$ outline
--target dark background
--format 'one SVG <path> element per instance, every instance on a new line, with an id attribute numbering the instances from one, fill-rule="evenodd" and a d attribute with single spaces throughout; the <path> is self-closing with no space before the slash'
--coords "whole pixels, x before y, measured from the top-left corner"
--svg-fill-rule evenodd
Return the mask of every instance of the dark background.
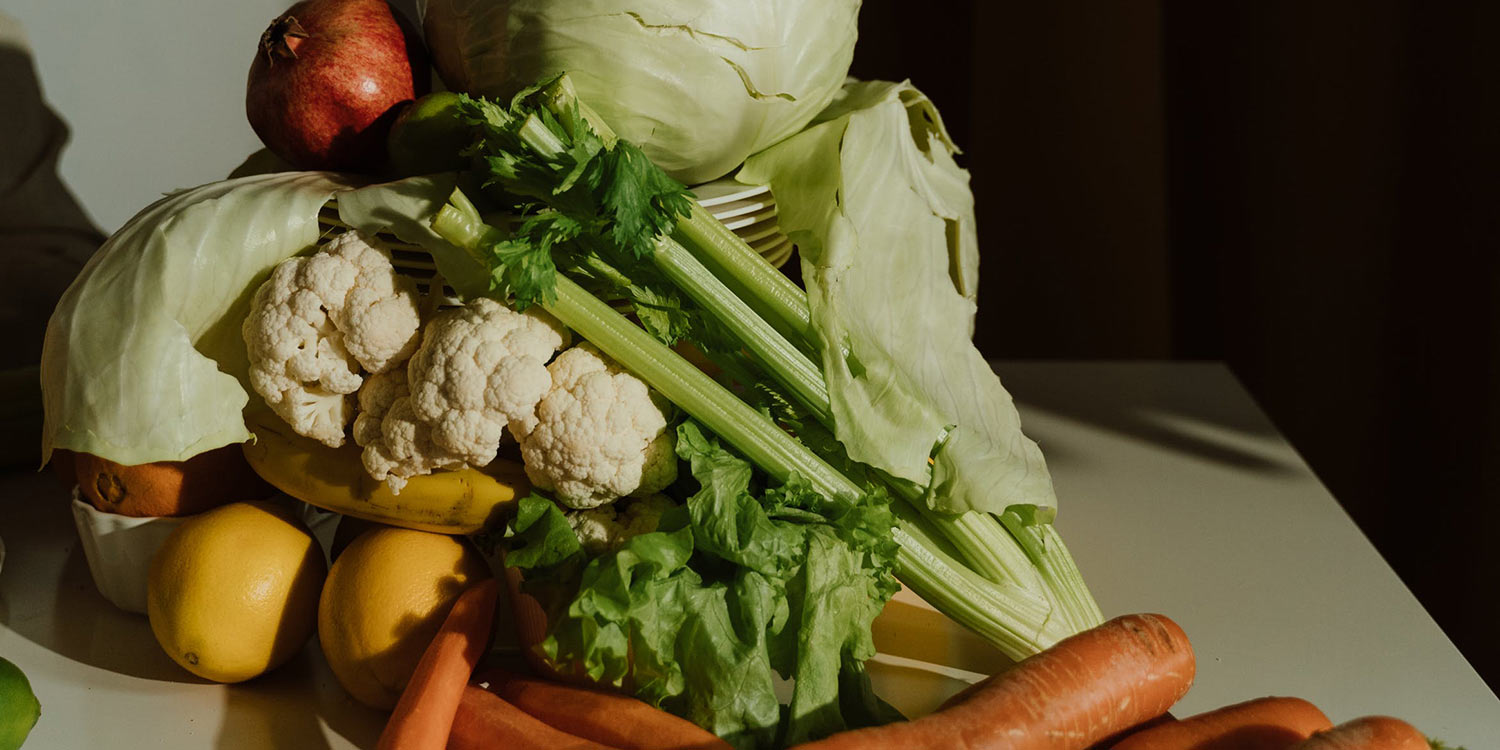
<path id="1" fill-rule="evenodd" d="M 1026 3 L 945 0 L 934 13 L 879 0 L 865 2 L 853 74 L 863 78 L 909 78 L 939 104 L 972 172 L 984 262 L 976 343 L 994 358 L 1164 358 L 1225 360 L 1492 688 L 1500 687 L 1500 641 L 1492 637 L 1500 606 L 1500 364 L 1500 257 L 1494 206 L 1500 197 L 1500 85 L 1500 3 L 1351 0 L 1256 2 L 1157 0 L 1105 3 L 1066 0 Z M 1295 524 L 1298 519 L 1267 517 L 1266 524 Z"/>

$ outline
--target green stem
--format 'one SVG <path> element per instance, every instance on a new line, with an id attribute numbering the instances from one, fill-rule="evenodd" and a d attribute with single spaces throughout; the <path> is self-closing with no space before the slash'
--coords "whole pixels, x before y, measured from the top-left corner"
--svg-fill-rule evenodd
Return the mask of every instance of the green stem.
<path id="1" fill-rule="evenodd" d="M 544 305 L 551 314 L 662 394 L 774 478 L 784 481 L 798 473 L 823 495 L 838 502 L 852 502 L 862 494 L 861 489 L 803 445 L 688 362 L 562 274 L 557 275 L 557 300 Z M 941 536 L 910 502 L 896 501 L 891 506 L 900 521 L 893 534 L 899 545 L 896 561 L 896 576 L 935 607 L 996 645 L 1013 658 L 1024 658 L 1068 634 L 1057 631 L 1050 618 L 1051 608 L 1045 599 L 1015 583 L 991 581 L 962 565 L 946 547 Z M 432 228 L 445 239 L 482 260 L 480 240 L 501 235 L 458 207 L 466 201 L 455 200 L 435 217 Z"/>
<path id="2" fill-rule="evenodd" d="M 945 615 L 989 641 L 1010 658 L 1018 660 L 1042 650 L 1071 633 L 1050 622 L 1051 605 L 1043 597 L 1018 585 L 991 581 L 970 570 L 943 549 L 943 545 L 918 512 L 909 503 L 899 502 L 891 505 L 899 520 L 894 536 L 899 545 L 896 561 L 899 579 L 911 590 Z"/>
<path id="3" fill-rule="evenodd" d="M 1072 557 L 1052 523 L 1025 517 L 1015 507 L 1000 515 L 999 520 L 1025 551 L 1060 611 L 1076 631 L 1094 627 L 1105 622 L 1102 613 L 1084 581 Z"/>
<path id="4" fill-rule="evenodd" d="M 821 494 L 833 499 L 852 501 L 862 495 L 861 489 L 767 419 L 733 395 L 700 370 L 562 274 L 557 275 L 557 300 L 543 305 L 546 310 L 731 445 L 772 476 L 784 482 L 795 473 L 808 480 Z"/>
<path id="5" fill-rule="evenodd" d="M 669 280 L 707 311 L 733 334 L 735 338 L 759 360 L 767 373 L 803 404 L 821 423 L 828 424 L 832 419 L 826 382 L 819 368 L 753 310 L 692 255 L 672 238 L 659 237 L 651 259 Z"/>
<path id="6" fill-rule="evenodd" d="M 811 354 L 816 352 L 817 333 L 812 324 L 805 292 L 755 251 L 723 223 L 695 201 L 688 218 L 678 222 L 673 234 L 676 239 L 706 266 L 713 270 L 738 297 L 746 301 L 757 313 L 802 350 Z"/>

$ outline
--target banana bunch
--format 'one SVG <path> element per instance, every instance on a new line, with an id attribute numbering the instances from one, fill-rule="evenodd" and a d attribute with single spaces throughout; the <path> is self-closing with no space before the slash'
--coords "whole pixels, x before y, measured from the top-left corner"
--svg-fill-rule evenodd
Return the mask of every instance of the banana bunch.
<path id="1" fill-rule="evenodd" d="M 250 414 L 246 421 L 256 439 L 242 445 L 247 462 L 261 477 L 281 491 L 304 502 L 334 512 L 384 524 L 444 534 L 472 534 L 511 513 L 518 499 L 531 491 L 522 464 L 498 458 L 484 469 L 468 469 L 411 477 L 398 496 L 383 482 L 372 479 L 362 466 L 359 447 L 349 442 L 336 449 L 297 434 L 274 416 Z"/>

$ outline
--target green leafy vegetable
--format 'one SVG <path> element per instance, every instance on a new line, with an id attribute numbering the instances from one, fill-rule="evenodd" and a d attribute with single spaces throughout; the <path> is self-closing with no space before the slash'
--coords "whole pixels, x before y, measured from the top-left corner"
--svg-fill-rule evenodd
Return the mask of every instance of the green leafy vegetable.
<path id="1" fill-rule="evenodd" d="M 863 319 L 809 315 L 807 296 L 697 205 L 684 212 L 661 201 L 604 199 L 609 187 L 580 158 L 599 164 L 624 143 L 574 94 L 566 76 L 521 95 L 506 107 L 474 99 L 475 146 L 489 201 L 527 210 L 534 198 L 585 229 L 565 245 L 550 245 L 557 273 L 550 296 L 531 299 L 636 375 L 750 462 L 727 462 L 714 450 L 691 451 L 701 437 L 684 431 L 681 444 L 706 490 L 693 500 L 708 510 L 662 532 L 694 527 L 694 552 L 682 566 L 702 581 L 670 576 L 673 586 L 715 580 L 725 564 L 755 573 L 734 578 L 744 586 L 721 606 L 758 626 L 766 622 L 765 583 L 787 542 L 771 530 L 777 522 L 819 524 L 821 519 L 840 519 L 879 496 L 891 520 L 881 525 L 852 524 L 859 534 L 819 533 L 829 549 L 806 548 L 832 577 L 802 582 L 819 590 L 820 601 L 882 601 L 861 592 L 853 561 L 869 549 L 885 549 L 900 580 L 954 619 L 1019 659 L 1103 619 L 1051 525 L 1051 507 L 1032 503 L 997 505 L 1004 513 L 944 511 L 952 484 L 927 485 L 926 456 L 935 451 L 939 463 L 959 425 L 931 415 L 929 431 L 906 440 L 926 450 L 915 481 L 853 454 L 859 440 L 844 438 L 825 383 L 836 379 L 806 356 L 810 350 L 839 351 L 838 363 L 856 378 L 881 368 L 903 376 L 878 350 L 844 352 L 836 343 L 865 328 Z M 556 638 L 586 651 L 549 652 L 555 660 L 590 663 L 638 694 L 677 689 L 676 662 L 628 660 L 588 649 L 619 648 L 638 655 L 651 627 L 623 616 L 629 601 L 680 606 L 700 599 L 677 589 L 621 594 L 620 587 L 658 579 L 670 560 L 664 549 L 630 551 L 602 579 L 581 573 L 580 590 L 613 593 L 570 601 L 567 622 L 582 622 L 574 636 Z M 788 708 L 792 737 L 815 736 L 837 723 L 826 719 L 833 683 L 839 683 L 837 704 L 870 707 L 878 703 L 861 695 L 859 657 L 868 622 L 860 628 L 800 638 L 794 657 L 776 640 L 732 641 L 715 636 L 694 643 L 740 671 L 761 648 L 769 649 L 768 663 L 794 675 L 807 668 L 808 688 Z M 753 406 L 703 373 L 580 286 L 618 277 L 623 288 L 646 276 L 660 276 L 674 290 L 687 320 L 711 321 L 698 330 L 720 327 L 733 345 L 711 350 L 750 395 Z M 465 195 L 458 191 L 432 224 L 437 233 L 494 270 L 494 293 L 533 293 L 506 285 L 509 241 L 537 251 L 537 240 L 487 227 Z M 724 734 L 754 733 L 759 710 L 714 699 L 714 684 L 683 682 L 681 702 L 662 698 L 662 704 Z M 611 230 L 621 224 L 661 228 L 650 253 L 626 252 Z M 874 405 L 899 424 L 903 412 L 932 399 L 911 382 L 907 389 Z M 631 173 L 643 186 L 632 194 L 673 195 L 677 190 L 641 163 Z M 972 307 L 954 318 L 951 307 L 933 311 L 959 332 L 968 328 Z M 828 679 L 834 644 L 851 654 L 836 680 Z M 754 507 L 728 502 L 745 494 L 758 499 Z M 957 291 L 963 263 L 944 285 Z M 740 487 L 759 481 L 773 489 L 741 492 Z M 945 243 L 942 266 L 950 274 L 953 256 Z M 681 632 L 718 633 L 683 623 Z M 886 161 L 901 161 L 907 153 L 893 149 Z M 826 698 L 810 698 L 821 683 Z"/>
<path id="2" fill-rule="evenodd" d="M 751 158 L 737 177 L 744 182 L 770 185 L 781 207 L 780 226 L 798 243 L 838 434 L 852 457 L 901 478 L 927 484 L 928 460 L 945 426 L 951 426 L 936 454 L 930 496 L 935 508 L 949 513 L 974 510 L 1000 513 L 1012 505 L 1056 506 L 1050 477 L 1038 446 L 1023 435 L 1011 398 L 971 340 L 977 270 L 973 207 L 965 173 L 954 163 L 950 141 L 929 101 L 909 84 L 851 83 L 815 126 Z M 900 308 L 922 314 L 890 314 L 898 299 Z"/>
<path id="3" fill-rule="evenodd" d="M 431 251 L 440 271 L 461 294 L 480 295 L 488 291 L 487 268 L 433 231 L 430 217 L 452 197 L 454 179 L 421 177 L 370 186 L 326 173 L 286 172 L 227 180 L 175 193 L 144 209 L 107 240 L 64 295 L 48 324 L 41 366 L 45 421 L 42 439 L 45 458 L 56 447 L 86 452 L 125 464 L 183 460 L 212 449 L 250 439 L 241 412 L 249 402 L 248 365 L 240 328 L 255 289 L 280 260 L 313 249 L 320 237 L 319 212 L 334 198 L 342 223 L 370 234 L 384 231 Z"/>
<path id="4" fill-rule="evenodd" d="M 555 663 L 579 665 L 591 678 L 631 690 L 635 695 L 678 712 L 742 747 L 773 747 L 898 718 L 872 694 L 861 663 L 875 653 L 869 625 L 897 586 L 890 572 L 895 549 L 889 533 L 894 519 L 883 496 L 871 494 L 855 505 L 830 507 L 805 485 L 795 483 L 755 496 L 752 486 L 753 469 L 690 421 L 679 426 L 678 454 L 690 463 L 699 488 L 678 512 L 663 517 L 660 531 L 631 539 L 618 551 L 587 561 L 565 518 L 551 501 L 533 496 L 522 501 L 506 563 L 525 571 L 527 590 L 549 605 L 550 635 L 541 648 Z M 795 680 L 785 718 L 775 693 L 778 676 Z"/>
<path id="5" fill-rule="evenodd" d="M 278 261 L 313 246 L 319 235 L 318 213 L 330 197 L 353 186 L 322 173 L 283 173 L 225 181 L 172 194 L 141 211 L 102 246 L 60 300 L 48 324 L 41 363 L 45 423 L 42 438 L 44 461 L 57 447 L 97 455 L 125 464 L 184 460 L 205 451 L 250 439 L 240 411 L 247 403 L 248 362 L 239 332 L 254 288 Z"/>

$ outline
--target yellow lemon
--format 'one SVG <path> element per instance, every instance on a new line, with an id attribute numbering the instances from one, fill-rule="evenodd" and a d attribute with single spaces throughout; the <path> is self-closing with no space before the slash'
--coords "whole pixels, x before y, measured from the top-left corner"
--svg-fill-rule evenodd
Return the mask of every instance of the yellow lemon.
<path id="1" fill-rule="evenodd" d="M 421 657 L 458 595 L 474 582 L 491 576 L 484 558 L 452 536 L 392 527 L 380 527 L 363 533 L 346 547 L 333 565 L 323 589 L 318 610 L 318 633 L 323 652 L 337 679 L 355 699 L 376 709 L 392 709 Z"/>
<path id="2" fill-rule="evenodd" d="M 157 640 L 172 659 L 193 674 L 219 682 L 237 682 L 253 678 L 289 660 L 309 638 L 315 626 L 319 591 L 328 570 L 322 549 L 289 508 L 269 502 L 231 503 L 189 518 L 170 534 L 153 557 L 148 580 L 148 617 Z"/>

